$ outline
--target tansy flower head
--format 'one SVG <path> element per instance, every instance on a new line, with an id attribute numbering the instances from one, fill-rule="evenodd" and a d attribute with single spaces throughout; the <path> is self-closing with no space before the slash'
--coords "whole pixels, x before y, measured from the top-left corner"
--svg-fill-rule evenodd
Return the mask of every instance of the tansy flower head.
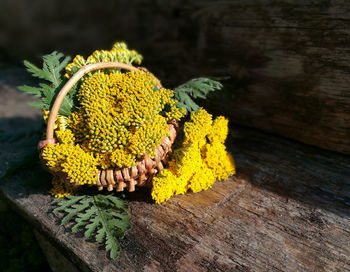
<path id="1" fill-rule="evenodd" d="M 65 77 L 69 78 L 75 73 L 82 67 L 86 65 L 101 62 L 119 62 L 123 63 L 130 64 L 134 63 L 139 64 L 141 63 L 143 57 L 137 51 L 133 50 L 129 50 L 124 42 L 116 42 L 113 46 L 111 50 L 98 50 L 94 51 L 92 55 L 90 55 L 86 60 L 83 56 L 78 55 L 74 58 L 72 63 L 68 64 L 66 68 L 65 67 L 66 72 Z M 119 73 L 121 69 L 107 69 L 113 73 Z M 91 73 L 101 72 L 98 70 Z"/>
<path id="2" fill-rule="evenodd" d="M 72 193 L 74 188 L 73 184 L 96 184 L 97 173 L 102 169 L 130 167 L 134 165 L 146 154 L 154 159 L 156 149 L 161 143 L 165 136 L 169 136 L 169 121 L 179 121 L 185 114 L 185 109 L 177 106 L 173 91 L 162 87 L 159 80 L 147 71 L 140 70 L 121 73 L 120 69 L 104 69 L 91 72 L 84 76 L 75 94 L 77 104 L 74 111 L 68 118 L 59 116 L 56 121 L 55 134 L 58 141 L 56 145 L 47 145 L 42 152 L 42 156 L 51 170 L 63 172 L 68 179 L 55 178 L 52 193 L 57 196 L 63 196 Z M 189 190 L 195 193 L 210 188 L 217 179 L 225 179 L 230 175 L 235 173 L 235 166 L 232 157 L 226 150 L 224 143 L 228 133 L 228 120 L 221 116 L 215 119 L 202 107 L 198 111 L 192 112 L 190 120 L 184 124 L 184 139 L 181 147 L 174 151 L 169 163 L 169 167 L 153 178 L 152 196 L 158 204 L 167 200 L 173 195 L 183 194 Z M 128 49 L 125 43 L 116 43 L 111 50 L 97 50 L 85 59 L 78 54 L 66 68 L 66 77 L 70 77 L 83 66 L 94 63 L 115 61 L 126 63 L 140 63 L 143 57 L 135 51 Z M 49 112 L 44 112 L 44 117 L 46 120 Z"/>
<path id="3" fill-rule="evenodd" d="M 185 135 L 183 146 L 174 151 L 173 158 L 169 163 L 169 168 L 162 171 L 160 175 L 154 178 L 154 186 L 152 190 L 152 197 L 158 203 L 168 200 L 173 195 L 184 194 L 188 189 L 195 193 L 206 190 L 212 186 L 216 180 L 222 180 L 227 179 L 230 175 L 235 174 L 235 165 L 232 156 L 227 152 L 224 144 L 228 131 L 228 120 L 221 116 L 212 121 L 212 116 L 203 109 L 199 109 L 198 111 L 191 114 L 191 120 L 185 123 L 184 127 Z"/>
<path id="4" fill-rule="evenodd" d="M 222 116 L 218 116 L 213 122 L 212 128 L 208 135 L 210 142 L 215 142 L 224 143 L 227 137 L 228 131 L 228 119 Z"/>
<path id="5" fill-rule="evenodd" d="M 178 120 L 184 116 L 185 112 L 174 105 L 177 101 L 173 99 L 174 94 L 172 90 L 160 87 L 160 81 L 150 73 L 143 71 L 135 71 L 124 73 L 117 73 L 111 70 L 104 70 L 88 74 L 76 92 L 76 99 L 79 103 L 73 113 L 66 119 L 58 118 L 55 133 L 58 143 L 54 145 L 49 145 L 44 148 L 42 156 L 51 170 L 58 171 L 65 173 L 69 182 L 76 184 L 91 184 L 95 183 L 97 172 L 102 169 L 129 167 L 136 164 L 137 160 L 147 153 L 152 159 L 155 155 L 156 147 L 160 145 L 163 138 L 169 135 L 168 121 Z M 125 44 L 116 44 L 112 51 L 95 51 L 86 61 L 82 56 L 77 56 L 72 63 L 67 66 L 67 71 L 72 71 L 77 68 L 88 63 L 103 61 L 113 61 L 116 55 L 127 57 L 137 56 L 135 52 L 127 51 Z M 48 112 L 44 112 L 45 116 L 48 116 Z"/>
<path id="6" fill-rule="evenodd" d="M 199 146 L 203 146 L 206 142 L 205 138 L 207 134 L 211 131 L 212 127 L 212 115 L 202 108 L 201 107 L 198 111 L 194 112 L 191 113 L 191 119 L 190 121 L 185 123 L 184 128 L 185 136 L 184 145 L 187 145 L 189 143 L 198 144 Z"/>
<path id="7" fill-rule="evenodd" d="M 62 163 L 62 171 L 67 174 L 69 178 L 71 183 L 77 183 L 81 185 L 86 184 L 96 184 L 96 176 L 98 172 L 96 159 L 91 154 L 87 153 L 82 149 L 78 146 L 75 146 L 72 151 L 67 157 L 64 163 Z"/>
<path id="8" fill-rule="evenodd" d="M 118 148 L 114 150 L 111 155 L 111 160 L 116 166 L 120 168 L 124 166 L 125 167 L 129 167 L 135 164 L 136 163 L 135 158 L 133 155 L 124 148 Z"/>
<path id="9" fill-rule="evenodd" d="M 56 131 L 56 136 L 59 143 L 64 144 L 69 144 L 74 145 L 75 139 L 73 132 L 69 129 L 67 129 L 63 131 L 63 130 Z"/>
<path id="10" fill-rule="evenodd" d="M 73 195 L 78 191 L 79 187 L 72 184 L 68 182 L 63 178 L 58 177 L 54 177 L 52 181 L 53 188 L 50 191 L 51 194 L 55 197 L 59 198 L 71 195 Z"/>
<path id="11" fill-rule="evenodd" d="M 133 71 L 121 74 L 98 72 L 87 78 L 82 84 L 77 93 L 77 98 L 80 104 L 79 109 L 68 118 L 68 126 L 73 133 L 77 144 L 81 145 L 85 152 L 92 152 L 96 158 L 101 161 L 103 169 L 114 167 L 128 167 L 134 164 L 138 158 L 142 157 L 146 152 L 152 159 L 155 155 L 156 146 L 160 145 L 162 139 L 169 134 L 167 121 L 178 120 L 186 113 L 175 106 L 176 100 L 173 99 L 173 91 L 159 87 L 159 80 L 147 71 Z M 122 155 L 120 160 L 116 154 Z"/>

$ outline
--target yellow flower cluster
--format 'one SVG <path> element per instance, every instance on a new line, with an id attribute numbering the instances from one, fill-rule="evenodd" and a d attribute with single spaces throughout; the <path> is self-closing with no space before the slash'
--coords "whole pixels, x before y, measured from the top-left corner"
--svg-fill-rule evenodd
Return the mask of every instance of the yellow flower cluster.
<path id="1" fill-rule="evenodd" d="M 231 155 L 225 151 L 225 146 L 223 143 L 217 142 L 213 142 L 213 143 L 205 145 L 202 150 L 202 157 L 207 166 L 212 169 L 212 171 L 216 178 L 220 180 L 223 180 L 227 178 L 227 174 L 230 170 L 234 164 L 234 163 L 233 159 Z"/>
<path id="2" fill-rule="evenodd" d="M 137 51 L 133 50 L 129 50 L 124 42 L 116 42 L 113 46 L 111 50 L 97 50 L 91 55 L 86 59 L 78 54 L 74 59 L 73 62 L 67 65 L 65 77 L 69 78 L 75 73 L 83 66 L 90 64 L 101 62 L 119 62 L 128 64 L 132 64 L 134 61 L 136 64 L 140 64 L 142 60 L 142 56 Z M 113 73 L 121 71 L 119 69 L 114 69 L 107 69 Z M 100 73 L 100 70 L 95 71 Z"/>
<path id="3" fill-rule="evenodd" d="M 174 100 L 170 100 L 169 103 L 169 110 L 167 111 L 165 111 L 165 115 L 168 120 L 179 120 L 183 117 L 185 113 L 185 109 L 183 108 L 178 107 L 174 104 L 176 104 L 176 101 Z"/>
<path id="4" fill-rule="evenodd" d="M 191 122 L 186 122 L 184 126 L 185 137 L 184 141 L 184 145 L 188 145 L 191 142 L 199 146 L 203 146 L 206 142 L 206 138 L 205 140 L 206 135 L 210 133 L 212 129 L 212 117 L 208 112 L 203 109 L 201 109 L 196 112 L 192 112 L 191 115 Z"/>
<path id="5" fill-rule="evenodd" d="M 57 130 L 65 130 L 67 125 L 67 121 L 68 121 L 66 116 L 58 115 L 57 116 L 54 128 Z M 45 122 L 46 125 L 49 117 L 49 114 L 50 112 L 46 110 L 42 110 L 43 114 L 43 118 Z"/>
<path id="6" fill-rule="evenodd" d="M 69 118 L 67 124 L 70 128 L 75 136 L 76 142 L 81 143 L 85 139 L 85 135 L 87 135 L 86 123 L 84 117 L 84 111 L 82 110 L 78 110 L 74 112 L 69 116 Z"/>
<path id="7" fill-rule="evenodd" d="M 74 145 L 74 137 L 72 132 L 69 128 L 64 131 L 57 131 L 56 134 L 59 143 L 53 144 L 49 144 L 45 146 L 42 152 L 42 157 L 46 162 L 47 167 L 51 170 L 55 172 L 62 172 L 67 174 L 67 177 L 71 183 L 87 184 L 91 184 L 95 183 L 96 176 L 98 171 L 97 166 L 97 160 L 90 154 L 86 152 L 78 145 Z"/>
<path id="8" fill-rule="evenodd" d="M 167 124 L 166 119 L 162 116 L 156 115 L 152 121 L 148 125 L 144 125 L 136 127 L 134 133 L 130 134 L 129 140 L 129 144 L 128 148 L 134 156 L 139 156 L 147 153 L 152 159 L 155 155 L 155 151 L 157 146 L 161 144 L 161 139 L 168 135 L 169 135 L 169 128 Z"/>
<path id="9" fill-rule="evenodd" d="M 51 194 L 55 197 L 59 198 L 64 197 L 69 195 L 73 195 L 77 192 L 79 188 L 68 182 L 64 179 L 59 177 L 54 177 L 52 181 L 53 187 L 50 191 Z"/>
<path id="10" fill-rule="evenodd" d="M 73 131 L 76 141 L 86 152 L 90 152 L 94 155 L 102 169 L 113 167 L 129 167 L 136 163 L 136 159 L 147 153 L 152 159 L 155 155 L 155 150 L 163 138 L 168 135 L 169 131 L 167 121 L 172 120 L 178 120 L 185 115 L 185 111 L 174 106 L 176 102 L 173 98 L 173 91 L 159 87 L 159 80 L 147 71 L 133 71 L 131 72 L 117 74 L 95 73 L 83 82 L 78 92 L 77 97 L 81 107 L 68 118 L 68 126 Z M 118 153 L 121 157 L 117 158 Z"/>
<path id="11" fill-rule="evenodd" d="M 62 165 L 62 171 L 67 174 L 71 182 L 79 183 L 80 185 L 89 184 L 96 184 L 96 178 L 98 171 L 97 166 L 97 162 L 93 155 L 86 152 L 78 145 L 77 145 L 72 148 L 70 153 L 67 157 L 65 161 Z"/>
<path id="12" fill-rule="evenodd" d="M 58 130 L 56 131 L 56 135 L 58 142 L 70 145 L 73 145 L 75 141 L 75 139 L 74 135 L 70 129 L 65 129 L 67 130 Z"/>
<path id="13" fill-rule="evenodd" d="M 178 182 L 178 181 L 174 175 L 170 170 L 166 169 L 167 170 L 160 171 L 162 172 L 153 178 L 152 197 L 158 204 L 162 202 L 167 200 L 175 194 L 176 194 L 175 190 L 179 187 Z"/>
<path id="14" fill-rule="evenodd" d="M 71 151 L 72 145 L 70 144 L 56 143 L 58 144 L 49 144 L 43 148 L 41 155 L 44 160 L 45 160 L 46 164 L 47 167 L 51 170 L 55 172 L 58 172 L 62 170 L 62 165 L 65 161 Z"/>
<path id="15" fill-rule="evenodd" d="M 129 167 L 136 164 L 137 159 L 141 158 L 146 153 L 154 159 L 156 147 L 160 145 L 163 138 L 169 134 L 168 121 L 179 120 L 185 115 L 185 110 L 175 106 L 177 101 L 173 98 L 174 94 L 172 90 L 161 87 L 160 82 L 151 73 L 144 71 L 133 71 L 125 73 L 116 73 L 111 69 L 102 70 L 87 75 L 78 88 L 76 95 L 76 110 L 68 117 L 63 119 L 58 116 L 55 134 L 58 141 L 55 145 L 47 145 L 42 152 L 42 157 L 51 171 L 65 173 L 68 179 L 55 178 L 53 191 L 56 196 L 61 196 L 71 192 L 68 182 L 82 184 L 92 184 L 96 182 L 96 175 L 99 170 L 118 167 Z M 97 51 L 87 59 L 77 56 L 73 62 L 66 67 L 68 78 L 83 65 L 103 61 L 117 61 L 129 63 L 133 61 L 140 62 L 142 57 L 134 51 L 129 51 L 124 43 L 117 43 L 111 51 Z M 48 112 L 44 112 L 44 119 L 48 118 Z"/>
<path id="16" fill-rule="evenodd" d="M 203 109 L 199 109 L 198 111 L 191 114 L 191 120 L 185 123 L 184 129 L 185 137 L 182 147 L 174 151 L 173 160 L 169 162 L 169 168 L 164 170 L 157 176 L 153 180 L 152 198 L 158 203 L 168 200 L 173 195 L 183 194 L 189 190 L 195 193 L 210 188 L 216 180 L 222 180 L 226 179 L 231 175 L 235 174 L 235 165 L 232 157 L 226 150 L 224 143 L 228 133 L 228 120 L 221 116 L 212 121 L 212 116 Z"/>
<path id="17" fill-rule="evenodd" d="M 120 168 L 126 165 L 130 166 L 136 163 L 135 158 L 135 157 L 124 148 L 118 148 L 114 150 L 110 156 L 110 161 L 118 167 L 120 167 Z M 107 166 L 108 168 L 108 165 Z"/>

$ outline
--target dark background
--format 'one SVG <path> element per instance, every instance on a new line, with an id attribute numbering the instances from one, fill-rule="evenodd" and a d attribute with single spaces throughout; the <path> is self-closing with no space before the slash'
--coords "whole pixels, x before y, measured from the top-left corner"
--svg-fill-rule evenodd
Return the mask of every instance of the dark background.
<path id="1" fill-rule="evenodd" d="M 39 63 L 41 55 L 57 50 L 73 56 L 79 53 L 86 56 L 97 49 L 109 49 L 114 41 L 123 40 L 132 48 L 144 55 L 144 65 L 162 80 L 165 86 L 172 87 L 188 79 L 198 76 L 229 76 L 225 92 L 229 95 L 220 97 L 210 102 L 212 110 L 219 110 L 231 119 L 232 123 L 258 128 L 271 133 L 281 135 L 323 148 L 350 154 L 350 96 L 349 87 L 350 1 L 308 0 L 281 1 L 271 0 L 190 1 L 178 0 L 169 1 L 133 0 L 77 1 L 59 0 L 0 0 L 0 55 L 2 59 L 20 64 L 23 58 Z"/>
<path id="2" fill-rule="evenodd" d="M 144 65 L 153 69 L 162 78 L 168 78 L 174 82 L 179 82 L 184 78 L 192 77 L 187 66 L 195 64 L 198 59 L 198 49 L 196 44 L 199 36 L 199 15 L 195 13 L 200 10 L 195 2 L 179 1 L 81 1 L 51 1 L 39 0 L 34 2 L 19 0 L 2 0 L 0 15 L 0 45 L 4 57 L 20 63 L 23 58 L 33 61 L 39 61 L 41 56 L 54 50 L 60 51 L 72 56 L 77 54 L 88 55 L 97 49 L 109 49 L 115 41 L 126 41 L 129 47 L 139 51 L 145 58 Z M 175 76 L 175 67 L 182 66 L 180 75 Z M 213 5 L 209 3 L 204 5 Z M 196 74 L 200 74 L 199 70 Z"/>

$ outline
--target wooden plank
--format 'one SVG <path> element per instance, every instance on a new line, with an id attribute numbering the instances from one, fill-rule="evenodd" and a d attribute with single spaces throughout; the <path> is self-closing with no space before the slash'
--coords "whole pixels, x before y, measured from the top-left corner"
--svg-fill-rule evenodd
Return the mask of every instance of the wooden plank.
<path id="1" fill-rule="evenodd" d="M 215 103 L 214 107 L 229 115 L 234 122 L 262 129 L 269 132 L 283 135 L 313 145 L 350 154 L 350 121 L 349 62 L 350 22 L 349 17 L 350 3 L 346 1 L 265 1 L 229 1 L 218 4 L 212 3 L 201 18 L 200 39 L 198 45 L 200 49 L 198 61 L 203 67 L 200 73 L 205 74 L 215 71 L 231 76 L 230 101 Z"/>
<path id="2" fill-rule="evenodd" d="M 47 237 L 83 271 L 175 271 L 235 271 L 346 271 L 350 269 L 350 203 L 349 186 L 350 162 L 349 158 L 303 146 L 253 132 L 234 128 L 232 141 L 237 145 L 232 149 L 237 162 L 239 175 L 227 181 L 216 183 L 213 188 L 205 192 L 175 197 L 161 205 L 151 203 L 146 191 L 139 191 L 128 195 L 131 212 L 133 217 L 133 228 L 121 242 L 123 250 L 119 259 L 115 261 L 108 259 L 104 251 L 99 249 L 98 245 L 86 241 L 79 235 L 72 234 L 67 227 L 59 226 L 57 220 L 51 213 L 50 198 L 47 193 L 48 185 L 35 188 L 25 188 L 20 177 L 9 180 L 1 187 L 1 193 L 43 234 Z"/>
<path id="3" fill-rule="evenodd" d="M 23 172 L 17 176 L 7 180 L 0 188 L 1 196 L 15 208 L 44 236 L 81 271 L 337 271 L 350 271 L 350 261 L 350 160 L 348 156 L 321 150 L 312 147 L 240 127 L 232 127 L 228 143 L 237 163 L 238 175 L 225 182 L 217 182 L 210 190 L 196 194 L 188 194 L 175 197 L 159 206 L 151 202 L 149 192 L 142 190 L 127 194 L 133 221 L 133 229 L 121 240 L 122 250 L 121 256 L 115 261 L 109 259 L 104 251 L 97 244 L 85 240 L 81 234 L 74 234 L 69 230 L 69 226 L 60 226 L 58 220 L 52 213 L 51 198 L 48 194 L 49 183 L 32 187 L 25 187 L 23 181 L 31 172 Z M 20 155 L 11 145 L 0 143 L 2 161 Z M 17 118 L 15 114 L 4 123 L 0 123 L 2 130 L 9 123 L 15 129 L 19 123 L 23 126 L 23 118 Z M 27 120 L 26 125 L 30 126 L 31 122 Z M 1 165 L 0 172 L 5 168 Z"/>
<path id="4" fill-rule="evenodd" d="M 44 253 L 52 271 L 53 272 L 79 272 L 76 267 L 59 252 L 56 248 L 52 246 L 50 242 L 48 242 L 46 238 L 34 230 L 34 233 L 35 237 L 41 248 L 43 253 Z"/>

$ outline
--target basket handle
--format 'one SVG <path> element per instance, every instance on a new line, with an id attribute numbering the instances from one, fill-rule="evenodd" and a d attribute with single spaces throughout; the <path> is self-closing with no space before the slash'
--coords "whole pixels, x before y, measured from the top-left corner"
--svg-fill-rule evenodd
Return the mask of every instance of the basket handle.
<path id="1" fill-rule="evenodd" d="M 46 141 L 54 141 L 54 127 L 57 115 L 64 98 L 69 91 L 80 78 L 86 74 L 92 71 L 104 68 L 119 68 L 132 71 L 137 71 L 139 69 L 131 65 L 126 64 L 117 62 L 101 62 L 87 65 L 80 68 L 66 83 L 60 91 L 57 96 L 49 115 L 46 132 Z"/>

